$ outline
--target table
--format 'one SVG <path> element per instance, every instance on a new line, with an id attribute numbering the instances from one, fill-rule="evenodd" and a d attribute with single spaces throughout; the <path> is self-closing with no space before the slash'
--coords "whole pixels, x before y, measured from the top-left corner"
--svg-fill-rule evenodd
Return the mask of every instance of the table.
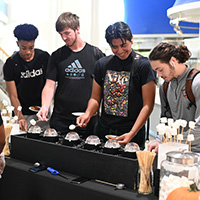
<path id="1" fill-rule="evenodd" d="M 129 189 L 120 190 L 116 190 L 115 187 L 97 182 L 94 180 L 90 180 L 86 182 L 79 184 L 73 184 L 69 182 L 78 176 L 73 175 L 62 172 L 59 172 L 63 174 L 69 179 L 67 180 L 62 177 L 55 175 L 53 175 L 47 171 L 43 171 L 35 173 L 28 172 L 28 169 L 34 166 L 30 163 L 11 158 L 6 158 L 6 167 L 3 174 L 2 179 L 0 179 L 0 199 L 3 200 L 62 200 L 60 199 L 75 200 L 134 200 L 138 199 L 145 200 L 155 200 L 159 199 L 153 194 L 149 195 L 142 195 L 137 193 L 137 191 L 133 191 Z"/>

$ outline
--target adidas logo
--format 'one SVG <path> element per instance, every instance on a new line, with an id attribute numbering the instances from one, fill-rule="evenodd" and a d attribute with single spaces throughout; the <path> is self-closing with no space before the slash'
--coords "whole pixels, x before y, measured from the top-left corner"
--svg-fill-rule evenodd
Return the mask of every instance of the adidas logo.
<path id="1" fill-rule="evenodd" d="M 66 77 L 85 77 L 85 74 L 86 70 L 84 69 L 83 68 L 78 60 L 76 60 L 72 63 L 70 64 L 72 65 L 67 66 L 66 70 L 65 68 Z"/>
<path id="2" fill-rule="evenodd" d="M 28 70 L 24 72 L 21 72 L 21 78 L 31 78 L 42 75 L 43 73 L 43 71 L 41 67 L 40 69 L 36 70 L 34 69 L 31 71 Z"/>

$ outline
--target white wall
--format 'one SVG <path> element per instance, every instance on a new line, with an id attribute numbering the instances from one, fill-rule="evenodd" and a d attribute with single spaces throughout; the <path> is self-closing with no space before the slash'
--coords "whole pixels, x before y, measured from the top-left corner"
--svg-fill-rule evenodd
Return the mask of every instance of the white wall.
<path id="1" fill-rule="evenodd" d="M 16 43 L 16 39 L 13 34 L 13 30 L 17 25 L 25 23 L 31 23 L 35 25 L 39 30 L 39 35 L 36 41 L 35 46 L 51 53 L 58 48 L 64 44 L 58 33 L 55 30 L 55 23 L 59 15 L 63 12 L 69 11 L 77 14 L 80 18 L 80 32 L 83 39 L 89 43 L 99 46 L 102 50 L 107 51 L 109 48 L 105 41 L 105 30 L 108 25 L 117 21 L 123 21 L 124 13 L 123 0 L 33 0 L 7 0 L 9 9 L 8 12 L 8 24 L 1 26 L 0 37 L 0 45 L 10 56 L 14 51 L 18 50 Z"/>

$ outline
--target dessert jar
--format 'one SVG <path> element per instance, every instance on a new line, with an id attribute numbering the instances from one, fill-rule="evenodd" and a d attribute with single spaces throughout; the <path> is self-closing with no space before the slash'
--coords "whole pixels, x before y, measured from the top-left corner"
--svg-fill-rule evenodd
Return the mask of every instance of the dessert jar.
<path id="1" fill-rule="evenodd" d="M 162 161 L 161 165 L 160 174 L 160 185 L 159 196 L 159 200 L 165 200 L 171 191 L 172 191 L 177 188 L 182 187 L 188 187 L 191 183 L 195 182 L 198 187 L 199 185 L 199 158 L 200 158 L 199 154 L 191 152 L 179 151 L 171 151 L 166 154 L 166 160 Z"/>

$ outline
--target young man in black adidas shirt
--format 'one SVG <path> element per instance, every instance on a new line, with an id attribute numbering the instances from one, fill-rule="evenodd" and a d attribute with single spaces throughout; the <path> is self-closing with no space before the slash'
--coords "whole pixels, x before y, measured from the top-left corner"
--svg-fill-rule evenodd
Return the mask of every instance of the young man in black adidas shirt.
<path id="1" fill-rule="evenodd" d="M 187 132 L 189 128 L 189 121 L 196 121 L 195 128 L 189 133 L 194 134 L 194 141 L 192 141 L 192 151 L 200 152 L 200 89 L 200 73 L 196 73 L 193 79 L 192 84 L 190 88 L 195 98 L 195 105 L 190 103 L 192 102 L 188 99 L 189 95 L 187 94 L 186 85 L 187 78 L 191 71 L 191 68 L 184 63 L 191 57 L 191 53 L 185 45 L 176 46 L 172 44 L 168 43 L 160 43 L 154 48 L 152 50 L 149 56 L 152 68 L 157 72 L 159 77 L 163 77 L 162 78 L 169 83 L 166 95 L 163 88 L 164 82 L 160 87 L 159 91 L 161 103 L 161 117 L 173 118 L 174 121 L 181 119 L 186 120 L 188 123 L 184 129 L 183 138 L 183 143 L 185 143 L 188 134 Z M 158 151 L 158 147 L 161 141 L 159 136 L 156 141 L 148 145 L 149 150 L 155 149 L 156 153 Z"/>
<path id="2" fill-rule="evenodd" d="M 138 144 L 144 150 L 145 138 L 145 129 L 144 125 L 150 114 L 153 108 L 154 104 L 155 90 L 156 86 L 155 81 L 155 77 L 148 60 L 133 51 L 131 47 L 133 42 L 132 32 L 127 24 L 123 22 L 117 22 L 114 24 L 109 26 L 106 30 L 106 39 L 111 48 L 112 51 L 115 55 L 111 57 L 106 57 L 99 60 L 95 66 L 92 95 L 85 113 L 77 119 L 77 124 L 82 127 L 86 125 L 90 120 L 90 119 L 99 108 L 102 99 L 103 100 L 101 114 L 98 124 L 95 130 L 95 134 L 99 136 L 101 139 L 105 139 L 105 135 L 112 134 L 118 136 L 119 143 L 125 144 L 132 140 Z"/>
<path id="3" fill-rule="evenodd" d="M 48 120 L 46 117 L 52 100 L 55 92 L 54 103 L 54 107 L 52 115 L 50 121 L 50 126 L 63 134 L 69 132 L 69 125 L 76 123 L 76 117 L 71 113 L 78 112 L 84 112 L 87 106 L 88 101 L 91 95 L 92 87 L 92 76 L 94 68 L 95 62 L 104 55 L 98 48 L 91 45 L 83 41 L 80 35 L 79 17 L 75 14 L 69 12 L 65 12 L 60 15 L 57 20 L 56 25 L 56 30 L 61 36 L 66 45 L 60 48 L 53 52 L 48 63 L 47 76 L 46 75 L 47 80 L 46 84 L 42 93 L 42 107 L 37 115 L 40 120 Z M 77 130 L 83 137 L 93 134 L 94 125 L 96 124 L 96 117 L 93 117 L 92 121 L 85 129 L 81 129 Z M 55 86 L 57 81 L 57 87 Z"/>
<path id="4" fill-rule="evenodd" d="M 34 25 L 30 24 L 22 24 L 15 27 L 14 31 L 14 35 L 17 39 L 17 44 L 20 50 L 9 57 L 3 67 L 4 79 L 6 80 L 6 84 L 12 106 L 14 106 L 14 111 L 18 118 L 20 129 L 26 131 L 27 129 L 27 123 L 29 123 L 30 119 L 37 119 L 36 112 L 29 110 L 30 106 L 41 106 L 41 93 L 43 88 L 45 84 L 45 72 L 49 57 L 48 53 L 39 49 L 34 49 L 35 41 L 38 35 L 38 29 Z M 40 126 L 49 126 L 45 123 L 40 123 Z M 19 106 L 23 109 L 20 112 Z"/>

